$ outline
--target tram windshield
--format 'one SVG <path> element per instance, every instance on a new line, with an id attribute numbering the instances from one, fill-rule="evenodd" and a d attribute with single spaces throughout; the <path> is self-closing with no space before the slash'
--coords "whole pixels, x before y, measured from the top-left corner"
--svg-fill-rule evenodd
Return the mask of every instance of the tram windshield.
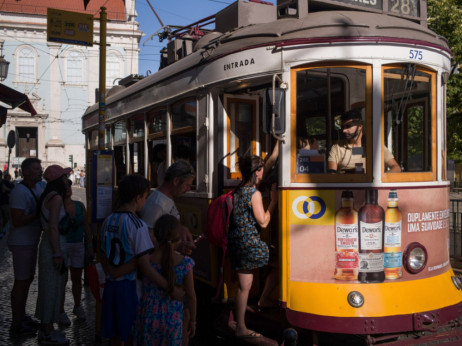
<path id="1" fill-rule="evenodd" d="M 384 181 L 426 181 L 436 179 L 436 94 L 435 73 L 413 64 L 382 66 L 382 140 L 378 154 L 373 152 L 373 141 L 379 138 L 372 138 L 372 67 L 367 65 L 347 66 L 324 66 L 295 69 L 296 91 L 296 117 L 292 121 L 292 128 L 296 130 L 292 145 L 296 149 L 296 159 L 292 169 L 296 182 L 321 181 L 334 181 L 332 174 L 348 174 L 348 181 L 372 181 L 372 166 L 377 165 L 381 166 Z M 379 158 L 379 153 L 382 159 L 372 162 L 374 158 Z"/>
<path id="2" fill-rule="evenodd" d="M 404 172 L 431 172 L 433 160 L 432 149 L 432 143 L 434 139 L 432 113 L 432 73 L 418 70 L 416 66 L 411 64 L 397 67 L 386 67 L 383 74 L 384 96 L 384 145 L 391 150 Z"/>
<path id="3" fill-rule="evenodd" d="M 367 129 L 370 124 L 370 103 L 367 99 L 367 81 L 370 76 L 370 68 L 366 66 L 341 66 L 337 67 L 321 67 L 304 69 L 296 72 L 296 144 L 297 149 L 296 174 L 356 173 L 365 175 L 368 169 L 367 162 L 370 155 L 367 151 L 366 138 Z"/>

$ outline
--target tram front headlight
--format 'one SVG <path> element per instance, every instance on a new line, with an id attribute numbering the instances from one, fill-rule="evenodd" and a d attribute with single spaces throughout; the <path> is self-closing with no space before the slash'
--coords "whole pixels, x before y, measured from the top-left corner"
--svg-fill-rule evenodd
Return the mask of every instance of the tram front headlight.
<path id="1" fill-rule="evenodd" d="M 425 247 L 421 244 L 417 242 L 412 242 L 414 243 L 409 244 L 405 250 L 403 256 L 404 266 L 407 271 L 412 274 L 416 274 L 422 271 L 425 267 L 428 259 L 427 254 Z"/>
<path id="2" fill-rule="evenodd" d="M 352 307 L 357 308 L 363 306 L 364 302 L 364 296 L 359 292 L 357 291 L 353 291 L 349 293 L 347 298 L 348 302 Z"/>
<path id="3" fill-rule="evenodd" d="M 458 290 L 462 290 L 462 281 L 460 277 L 456 276 L 452 276 L 451 278 L 453 283 Z"/>

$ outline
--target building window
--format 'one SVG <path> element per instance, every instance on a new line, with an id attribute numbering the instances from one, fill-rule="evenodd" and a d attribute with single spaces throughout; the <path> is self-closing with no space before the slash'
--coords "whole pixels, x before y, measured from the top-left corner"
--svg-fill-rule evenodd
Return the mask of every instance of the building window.
<path id="1" fill-rule="evenodd" d="M 16 146 L 16 157 L 27 158 L 34 158 L 38 157 L 38 129 L 35 127 L 17 127 L 16 130 L 17 145 Z"/>
<path id="2" fill-rule="evenodd" d="M 33 49 L 29 47 L 22 47 L 18 52 L 18 58 L 17 73 L 17 77 L 19 82 L 32 83 L 36 83 L 36 70 L 35 66 L 36 62 L 36 55 Z"/>
<path id="3" fill-rule="evenodd" d="M 106 62 L 106 86 L 108 87 L 112 87 L 114 83 L 114 81 L 122 76 L 121 69 L 121 60 L 119 56 L 114 53 L 110 53 L 107 55 Z"/>
<path id="4" fill-rule="evenodd" d="M 80 52 L 76 51 L 70 51 L 67 57 L 67 82 L 71 84 L 83 84 L 83 56 Z"/>

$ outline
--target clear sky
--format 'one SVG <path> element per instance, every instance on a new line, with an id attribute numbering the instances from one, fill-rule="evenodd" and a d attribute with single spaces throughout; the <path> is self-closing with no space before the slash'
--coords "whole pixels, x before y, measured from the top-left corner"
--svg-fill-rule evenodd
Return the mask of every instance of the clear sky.
<path id="1" fill-rule="evenodd" d="M 156 35 L 152 39 L 148 39 L 162 27 L 148 3 L 149 2 L 157 13 L 164 25 L 188 25 L 214 14 L 218 12 L 235 1 L 231 0 L 136 0 L 136 8 L 138 15 L 137 20 L 140 24 L 140 28 L 144 35 L 141 39 L 140 43 L 139 66 L 139 75 L 145 75 L 149 74 L 148 70 L 154 73 L 158 70 L 160 59 L 160 50 L 167 44 L 167 40 L 160 42 Z M 277 0 L 265 0 L 274 4 Z"/>

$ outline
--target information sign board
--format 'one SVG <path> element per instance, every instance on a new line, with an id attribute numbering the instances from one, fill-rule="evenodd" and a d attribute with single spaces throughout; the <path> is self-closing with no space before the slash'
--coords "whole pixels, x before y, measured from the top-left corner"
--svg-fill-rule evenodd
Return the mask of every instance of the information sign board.
<path id="1" fill-rule="evenodd" d="M 92 203 L 92 222 L 96 223 L 101 222 L 112 212 L 112 196 L 114 185 L 114 151 L 106 150 L 97 150 L 93 152 L 92 161 L 92 166 L 93 168 L 91 185 Z"/>
<path id="2" fill-rule="evenodd" d="M 65 43 L 77 45 L 89 46 L 93 46 L 93 15 L 84 13 L 66 11 L 49 8 L 47 10 L 47 41 Z"/>

